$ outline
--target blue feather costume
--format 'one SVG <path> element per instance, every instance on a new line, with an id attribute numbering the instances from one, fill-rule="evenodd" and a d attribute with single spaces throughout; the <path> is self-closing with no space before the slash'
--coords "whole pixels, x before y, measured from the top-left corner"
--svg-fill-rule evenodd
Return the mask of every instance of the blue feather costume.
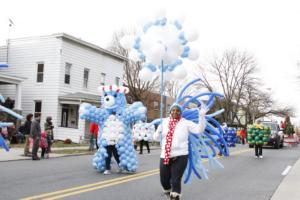
<path id="1" fill-rule="evenodd" d="M 223 109 L 222 109 L 210 114 L 205 115 L 206 124 L 204 133 L 190 133 L 188 140 L 188 163 L 186 169 L 184 173 L 184 183 L 190 183 L 192 175 L 193 174 L 200 179 L 208 179 L 208 170 L 203 164 L 203 159 L 208 159 L 209 167 L 217 169 L 220 168 L 224 168 L 223 165 L 214 158 L 216 155 L 216 149 L 221 152 L 224 156 L 229 156 L 229 152 L 227 144 L 223 137 L 223 130 L 219 122 L 214 119 L 215 116 L 223 112 Z M 181 105 L 182 111 L 182 117 L 195 123 L 199 123 L 199 114 L 201 106 L 205 106 L 207 109 L 211 109 L 215 102 L 216 97 L 223 98 L 223 95 L 216 93 L 211 93 L 207 92 L 203 93 L 197 93 L 194 95 L 185 95 L 186 91 L 194 84 L 199 81 L 201 81 L 199 78 L 187 84 L 181 91 L 178 96 L 175 103 Z M 190 103 L 194 103 L 198 107 L 191 109 L 187 108 Z M 158 124 L 162 121 L 159 119 L 152 121 L 152 124 Z M 200 98 L 204 98 L 208 99 L 205 105 Z M 224 147 L 222 148 L 222 144 Z"/>

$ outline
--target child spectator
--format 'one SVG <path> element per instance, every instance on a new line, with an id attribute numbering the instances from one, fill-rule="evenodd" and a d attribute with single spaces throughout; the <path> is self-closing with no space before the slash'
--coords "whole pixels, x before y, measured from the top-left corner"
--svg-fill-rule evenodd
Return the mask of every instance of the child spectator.
<path id="1" fill-rule="evenodd" d="M 44 158 L 48 159 L 49 157 L 48 151 L 47 150 L 48 146 L 47 137 L 47 132 L 45 131 L 43 131 L 41 135 L 40 143 L 39 145 L 42 150 L 41 155 L 42 160 Z"/>

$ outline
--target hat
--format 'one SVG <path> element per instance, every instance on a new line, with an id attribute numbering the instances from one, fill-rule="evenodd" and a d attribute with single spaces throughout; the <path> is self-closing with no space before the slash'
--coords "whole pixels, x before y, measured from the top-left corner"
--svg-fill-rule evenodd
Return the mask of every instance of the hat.
<path id="1" fill-rule="evenodd" d="M 173 108 L 177 107 L 180 111 L 182 114 L 182 109 L 181 105 L 180 105 L 177 103 L 173 103 L 170 107 L 169 112 L 171 112 Z"/>

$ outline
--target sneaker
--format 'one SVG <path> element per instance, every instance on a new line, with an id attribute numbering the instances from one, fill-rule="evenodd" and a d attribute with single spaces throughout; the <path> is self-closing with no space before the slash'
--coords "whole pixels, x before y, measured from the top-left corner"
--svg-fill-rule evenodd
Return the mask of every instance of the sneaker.
<path id="1" fill-rule="evenodd" d="M 106 175 L 112 174 L 111 173 L 111 171 L 109 170 L 105 170 L 103 174 Z"/>
<path id="2" fill-rule="evenodd" d="M 254 158 L 258 158 L 258 156 L 254 156 Z"/>
<path id="3" fill-rule="evenodd" d="M 262 159 L 264 157 L 261 155 L 258 157 Z"/>

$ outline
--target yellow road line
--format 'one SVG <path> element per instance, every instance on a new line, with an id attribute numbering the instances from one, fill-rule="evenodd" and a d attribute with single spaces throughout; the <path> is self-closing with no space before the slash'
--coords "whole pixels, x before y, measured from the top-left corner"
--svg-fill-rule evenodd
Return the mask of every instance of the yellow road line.
<path id="1" fill-rule="evenodd" d="M 140 179 L 146 177 L 158 174 L 159 173 L 159 169 L 153 169 L 155 170 L 151 170 L 144 172 L 143 172 L 128 176 L 125 176 L 108 180 L 103 181 L 85 185 L 71 188 L 57 191 L 43 194 L 41 195 L 34 196 L 21 199 L 22 200 L 32 200 L 37 199 L 52 200 L 74 195 L 99 189 L 131 181 Z M 230 155 L 235 155 L 251 151 L 251 149 L 247 149 L 245 150 L 241 150 L 230 153 Z M 204 162 L 204 163 L 208 161 L 207 159 L 202 161 Z M 222 158 L 222 156 L 217 156 L 217 158 Z"/>
<path id="2" fill-rule="evenodd" d="M 127 182 L 128 182 L 144 178 L 150 176 L 158 174 L 160 172 L 156 171 L 158 172 L 155 172 L 148 174 L 135 177 L 124 180 L 114 182 L 103 185 L 98 186 L 86 189 L 85 189 L 78 191 L 68 193 L 52 197 L 48 198 L 44 198 L 43 200 L 53 200 L 60 199 L 65 197 L 72 196 L 77 194 L 81 194 L 82 193 L 91 191 L 103 188 L 120 184 Z"/>
<path id="3" fill-rule="evenodd" d="M 71 192 L 75 190 L 78 190 L 90 187 L 96 186 L 113 182 L 118 181 L 125 179 L 136 177 L 146 174 L 154 172 L 158 172 L 160 170 L 156 169 L 155 170 L 151 170 L 144 172 L 139 173 L 128 176 L 125 176 L 117 178 L 107 180 L 94 183 L 80 186 L 67 189 L 57 191 L 43 194 L 41 195 L 32 196 L 32 197 L 23 198 L 20 200 L 31 200 L 38 199 L 42 198 L 59 194 L 69 192 Z"/>

